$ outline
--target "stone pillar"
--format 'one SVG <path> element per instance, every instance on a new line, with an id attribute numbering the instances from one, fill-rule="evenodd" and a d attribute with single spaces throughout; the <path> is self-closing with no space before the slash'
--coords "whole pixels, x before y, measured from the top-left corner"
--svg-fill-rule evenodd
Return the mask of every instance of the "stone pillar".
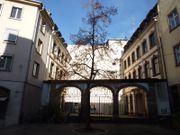
<path id="1" fill-rule="evenodd" d="M 118 103 L 118 92 L 115 91 L 113 94 L 113 119 L 116 120 L 117 120 L 119 116 Z"/>
<path id="2" fill-rule="evenodd" d="M 133 109 L 133 115 L 137 114 L 136 113 L 136 101 L 135 92 L 132 92 L 132 97 Z"/>
<path id="3" fill-rule="evenodd" d="M 151 118 L 156 118 L 158 115 L 157 105 L 156 94 L 155 89 L 156 89 L 154 85 L 155 84 L 151 84 L 150 82 L 149 87 L 149 91 L 147 93 L 147 100 L 148 112 L 148 116 Z"/>
<path id="4" fill-rule="evenodd" d="M 51 85 L 50 92 L 50 103 L 49 101 L 50 105 L 57 105 L 59 102 L 59 94 L 58 96 L 59 90 L 56 90 L 56 84 L 52 83 Z"/>
<path id="5" fill-rule="evenodd" d="M 83 122 L 87 121 L 88 117 L 90 117 L 90 92 L 87 91 L 89 90 L 83 90 L 81 96 L 81 106 L 80 117 L 82 122 L 83 120 Z"/>

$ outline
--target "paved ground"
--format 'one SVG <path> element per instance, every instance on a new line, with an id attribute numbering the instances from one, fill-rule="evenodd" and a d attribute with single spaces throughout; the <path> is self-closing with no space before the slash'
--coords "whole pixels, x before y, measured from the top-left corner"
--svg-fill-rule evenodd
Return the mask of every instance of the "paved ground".
<path id="1" fill-rule="evenodd" d="M 163 127 L 159 125 L 131 124 L 92 124 L 95 130 L 91 132 L 83 132 L 82 130 L 78 130 L 84 127 L 84 125 L 82 124 L 29 124 L 27 125 L 22 125 L 5 128 L 1 128 L 0 131 L 0 135 L 89 135 L 93 134 L 94 135 L 180 135 L 180 132 L 177 131 L 173 129 Z"/>

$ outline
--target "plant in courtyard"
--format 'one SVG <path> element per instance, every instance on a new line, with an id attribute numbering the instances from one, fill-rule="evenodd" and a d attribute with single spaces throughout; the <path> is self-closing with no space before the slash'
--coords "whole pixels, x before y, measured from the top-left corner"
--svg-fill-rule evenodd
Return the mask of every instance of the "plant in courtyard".
<path id="1" fill-rule="evenodd" d="M 42 122 L 59 122 L 63 121 L 65 116 L 64 114 L 59 107 L 55 105 L 49 105 L 51 104 L 44 106 L 39 110 L 39 115 L 41 116 Z"/>
<path id="2" fill-rule="evenodd" d="M 75 34 L 71 35 L 71 39 L 75 45 L 82 45 L 87 46 L 85 45 L 91 46 L 84 52 L 86 53 L 81 53 L 79 54 L 83 56 L 80 58 L 87 58 L 87 60 L 85 63 L 80 60 L 75 62 L 76 63 L 71 63 L 72 70 L 73 74 L 79 75 L 82 78 L 90 81 L 95 79 L 96 76 L 99 72 L 95 65 L 95 56 L 98 51 L 99 48 L 104 48 L 104 53 L 106 52 L 105 41 L 107 33 L 106 30 L 107 26 L 111 23 L 111 18 L 112 16 L 117 14 L 117 8 L 113 7 L 107 7 L 103 6 L 103 4 L 97 0 L 89 0 L 88 3 L 87 10 L 87 14 L 86 18 L 83 18 L 83 22 L 85 26 L 85 28 L 80 28 L 77 34 Z M 83 114 L 85 114 L 86 122 L 86 128 L 90 130 L 90 100 L 87 100 L 87 103 L 82 102 L 89 109 L 82 110 Z M 90 89 L 90 82 L 85 93 L 83 96 L 87 99 L 90 99 L 90 92 L 89 87 Z M 82 70 L 84 70 L 86 74 L 82 74 Z"/>

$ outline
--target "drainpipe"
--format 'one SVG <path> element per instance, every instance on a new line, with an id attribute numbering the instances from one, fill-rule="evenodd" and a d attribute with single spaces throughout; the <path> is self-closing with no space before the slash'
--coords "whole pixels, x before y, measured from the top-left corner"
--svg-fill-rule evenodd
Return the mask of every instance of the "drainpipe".
<path id="1" fill-rule="evenodd" d="M 164 78 L 163 79 L 165 78 L 167 81 L 167 88 L 169 103 L 170 110 L 172 113 L 173 108 L 172 107 L 172 101 L 170 89 L 168 80 L 167 69 L 164 56 L 164 50 L 162 41 L 160 33 L 161 29 L 158 27 L 158 23 L 161 21 L 159 21 L 157 15 L 154 19 L 155 23 L 155 27 L 157 34 L 158 44 L 159 42 L 158 50 L 160 55 L 162 68 L 164 72 L 163 75 Z M 158 16 L 160 15 L 160 11 L 158 6 L 157 5 L 158 10 L 157 8 L 158 12 Z M 159 0 L 158 3 L 159 5 Z"/>

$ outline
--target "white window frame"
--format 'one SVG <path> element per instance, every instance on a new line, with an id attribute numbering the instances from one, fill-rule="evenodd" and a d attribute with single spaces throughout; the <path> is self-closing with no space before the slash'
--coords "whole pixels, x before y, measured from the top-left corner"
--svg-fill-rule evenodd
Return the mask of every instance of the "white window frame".
<path id="1" fill-rule="evenodd" d="M 174 54 L 176 66 L 180 66 L 180 43 L 174 46 Z M 178 49 L 177 50 L 177 48 L 178 48 Z"/>
<path id="2" fill-rule="evenodd" d="M 0 67 L 0 71 L 11 71 L 13 59 L 13 56 L 7 55 L 0 55 L 0 61 L 1 61 L 2 57 L 5 57 L 5 61 L 3 67 Z M 7 63 L 8 65 L 7 60 L 8 57 L 12 58 L 11 59 L 10 65 L 7 67 Z"/>
<path id="3" fill-rule="evenodd" d="M 40 31 L 43 33 L 44 36 L 46 32 L 46 22 L 45 21 L 41 19 Z"/>
<path id="4" fill-rule="evenodd" d="M 0 3 L 1 7 L 0 5 L 0 17 L 2 12 L 3 7 L 3 3 Z"/>
<path id="5" fill-rule="evenodd" d="M 4 36 L 5 34 L 4 41 L 12 44 L 16 44 L 19 32 L 18 30 L 10 29 L 6 29 L 5 33 Z M 12 36 L 16 36 L 15 39 L 10 39 L 10 34 L 12 34 Z"/>
<path id="6" fill-rule="evenodd" d="M 38 78 L 39 73 L 40 69 L 40 64 L 38 62 L 34 61 L 33 65 L 32 74 L 33 77 Z"/>
<path id="7" fill-rule="evenodd" d="M 41 56 L 43 48 L 43 43 L 41 39 L 39 39 L 37 44 L 36 46 L 36 50 Z"/>
<path id="8" fill-rule="evenodd" d="M 178 12 L 178 11 L 176 8 L 172 10 L 168 15 L 168 19 L 169 27 L 170 31 L 171 31 L 177 28 L 180 24 L 180 18 Z M 176 19 L 178 19 L 178 23 L 177 20 Z M 176 14 L 175 15 L 175 13 L 176 13 Z"/>
<path id="9" fill-rule="evenodd" d="M 22 16 L 22 14 L 23 8 L 15 6 L 12 6 L 11 13 L 10 14 L 10 18 L 17 19 L 17 20 L 21 20 Z M 16 9 L 15 14 L 15 16 L 12 16 L 12 14 L 14 7 Z M 20 16 L 19 18 L 18 16 L 18 12 L 21 11 Z"/>

